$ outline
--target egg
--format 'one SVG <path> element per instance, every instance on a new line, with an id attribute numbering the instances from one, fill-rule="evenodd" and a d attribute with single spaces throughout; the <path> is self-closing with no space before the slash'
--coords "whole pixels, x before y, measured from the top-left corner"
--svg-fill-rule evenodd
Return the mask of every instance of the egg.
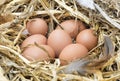
<path id="1" fill-rule="evenodd" d="M 88 56 L 88 50 L 84 45 L 80 44 L 71 44 L 67 46 L 62 50 L 62 51 L 59 56 L 60 62 L 61 60 L 61 65 L 65 65 L 77 59 L 85 57 L 87 54 Z"/>
<path id="2" fill-rule="evenodd" d="M 26 27 L 28 31 L 31 35 L 35 34 L 39 34 L 46 35 L 47 31 L 48 31 L 48 27 L 46 21 L 40 18 L 34 18 L 36 19 L 32 19 L 27 22 Z"/>
<path id="3" fill-rule="evenodd" d="M 85 27 L 82 22 L 81 22 L 77 20 L 65 20 L 67 21 L 63 21 L 60 25 L 59 27 L 59 25 L 55 28 L 57 29 L 61 29 L 62 26 L 63 30 L 64 30 L 73 38 L 75 38 L 79 32 L 79 29 L 81 32 L 84 28 L 85 30 Z M 61 27 L 60 28 L 60 26 L 61 26 Z"/>
<path id="4" fill-rule="evenodd" d="M 39 45 L 43 44 L 47 44 L 47 38 L 44 36 L 40 34 L 34 34 L 36 35 L 32 35 L 25 39 L 22 43 L 21 48 L 23 48 L 29 45 L 37 43 Z"/>
<path id="5" fill-rule="evenodd" d="M 57 57 L 58 57 L 63 48 L 68 45 L 72 43 L 72 41 L 71 37 L 68 35 L 69 34 L 64 31 L 60 29 L 56 29 L 58 30 L 54 30 L 53 33 L 52 31 L 48 38 L 47 44 L 53 48 L 55 52 L 56 56 Z"/>
<path id="6" fill-rule="evenodd" d="M 95 32 L 91 29 L 86 29 L 82 31 L 78 34 L 78 35 L 76 39 L 76 43 L 82 44 L 87 47 L 88 50 L 90 50 L 94 48 L 96 46 L 98 42 L 98 38 L 95 34 Z"/>
<path id="7" fill-rule="evenodd" d="M 72 38 L 76 37 L 76 36 L 78 33 L 79 28 L 79 24 L 78 21 L 72 20 L 67 20 L 65 21 L 64 21 L 59 25 L 55 28 L 57 29 L 61 29 L 60 28 L 60 26 L 69 34 Z"/>
<path id="8" fill-rule="evenodd" d="M 23 51 L 22 55 L 27 59 L 31 61 L 35 61 L 42 60 L 40 61 L 44 60 L 49 61 L 49 60 L 54 58 L 55 57 L 55 53 L 51 47 L 47 45 L 41 45 L 38 47 L 34 45 L 33 46 L 29 46 Z"/>

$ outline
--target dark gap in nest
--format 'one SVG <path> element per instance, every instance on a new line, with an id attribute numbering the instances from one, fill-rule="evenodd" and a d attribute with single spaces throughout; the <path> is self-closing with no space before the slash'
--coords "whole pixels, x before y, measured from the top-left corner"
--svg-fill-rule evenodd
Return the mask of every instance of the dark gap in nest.
<path id="1" fill-rule="evenodd" d="M 109 35 L 113 32 L 109 31 L 107 30 L 109 29 L 104 29 L 104 32 L 108 34 Z"/>
<path id="2" fill-rule="evenodd" d="M 109 29 L 104 29 L 105 32 L 109 31 L 107 30 Z"/>
<path id="3" fill-rule="evenodd" d="M 19 80 L 19 81 L 23 81 L 20 77 Z"/>
<path id="4" fill-rule="evenodd" d="M 101 2 L 103 1 L 97 0 L 98 1 L 95 0 L 96 3 L 99 4 L 102 9 L 104 9 L 108 8 L 109 4 L 108 2 L 108 4 Z"/>
<path id="5" fill-rule="evenodd" d="M 21 25 L 24 26 L 24 21 L 21 21 Z M 21 30 L 21 27 L 20 28 Z"/>
<path id="6" fill-rule="evenodd" d="M 42 7 L 41 3 L 40 5 L 39 3 L 34 10 L 36 11 L 40 10 L 41 11 L 45 9 L 41 9 Z M 39 5 L 39 6 L 38 7 L 38 5 Z"/>
<path id="7" fill-rule="evenodd" d="M 8 59 L 12 57 L 12 56 L 9 55 L 9 52 L 8 54 L 4 54 L 4 52 L 5 50 L 1 51 L 0 52 L 1 56 L 3 56 L 8 58 Z M 2 63 L 4 63 L 2 57 L 1 57 Z M 6 58 L 5 57 L 5 59 L 6 59 Z M 6 69 L 7 69 L 7 68 L 6 67 Z"/>
<path id="8" fill-rule="evenodd" d="M 102 3 L 102 1 L 98 0 L 93 1 L 98 4 L 98 3 Z"/>
<path id="9" fill-rule="evenodd" d="M 114 71 L 118 70 L 117 65 L 118 67 L 117 63 L 115 63 L 111 66 L 113 70 Z"/>
<path id="10" fill-rule="evenodd" d="M 54 30 L 56 28 L 58 24 L 57 23 L 56 21 L 53 21 L 54 26 Z"/>
<path id="11" fill-rule="evenodd" d="M 64 22 L 62 21 L 74 19 L 76 18 L 71 16 L 66 17 L 64 16 L 59 19 L 60 20 L 59 23 Z"/>
<path id="12" fill-rule="evenodd" d="M 20 40 L 22 41 L 24 40 L 29 36 L 27 35 L 22 35 Z"/>
<path id="13" fill-rule="evenodd" d="M 50 16 L 46 14 L 42 15 L 44 14 L 40 15 L 32 16 L 28 19 L 40 18 L 44 19 L 46 22 L 50 21 Z"/>
<path id="14" fill-rule="evenodd" d="M 10 70 L 14 68 L 10 67 L 7 67 L 7 69 L 5 71 L 4 76 L 5 76 L 10 80 L 12 80 L 16 74 L 14 73 L 9 72 L 12 71 Z"/>
<path id="15" fill-rule="evenodd" d="M 3 56 L 0 51 L 0 65 L 2 61 L 2 56 Z"/>
<path id="16" fill-rule="evenodd" d="M 115 51 L 118 51 L 119 49 L 116 45 L 115 47 Z"/>
<path id="17" fill-rule="evenodd" d="M 34 12 L 35 11 L 41 10 L 39 11 L 44 10 L 41 4 L 39 3 L 37 3 L 36 6 L 36 8 L 34 8 Z"/>
<path id="18" fill-rule="evenodd" d="M 68 6 L 72 7 L 74 5 L 73 2 L 69 2 L 67 1 L 64 3 Z"/>
<path id="19" fill-rule="evenodd" d="M 94 77 L 94 73 L 89 73 L 85 76 L 88 77 Z"/>
<path id="20" fill-rule="evenodd" d="M 120 32 L 120 30 L 117 31 Z"/>
<path id="21" fill-rule="evenodd" d="M 40 81 L 50 81 L 45 79 L 41 77 L 40 77 L 40 79 L 39 77 Z"/>
<path id="22" fill-rule="evenodd" d="M 113 14 L 111 15 L 115 18 L 117 18 L 117 10 L 112 8 L 109 9 L 105 12 L 109 15 Z M 108 12 L 110 13 L 107 13 Z"/>
<path id="23" fill-rule="evenodd" d="M 118 18 L 120 18 L 120 10 L 118 13 Z"/>
<path id="24" fill-rule="evenodd" d="M 107 67 L 103 69 L 103 72 L 108 72 L 108 67 Z"/>
<path id="25" fill-rule="evenodd" d="M 42 18 L 47 22 L 51 21 L 50 20 L 50 16 L 48 15 L 46 15 Z"/>
<path id="26" fill-rule="evenodd" d="M 64 9 L 65 8 L 62 8 L 56 4 L 55 3 L 53 9 L 56 10 L 60 10 L 60 11 Z"/>
<path id="27" fill-rule="evenodd" d="M 9 35 L 8 39 L 11 41 L 15 41 L 13 40 L 17 37 L 14 37 L 14 35 Z"/>
<path id="28" fill-rule="evenodd" d="M 31 79 L 31 76 L 23 76 L 27 79 Z"/>
<path id="29" fill-rule="evenodd" d="M 85 24 L 86 29 L 90 29 L 90 25 L 89 25 L 84 22 L 82 22 L 84 26 Z"/>
<path id="30" fill-rule="evenodd" d="M 16 44 L 19 45 L 20 49 L 21 48 L 22 42 L 26 39 L 20 40 L 22 39 L 17 40 L 20 41 Z M 26 36 L 26 38 L 27 38 L 27 37 Z"/>
<path id="31" fill-rule="evenodd" d="M 119 68 L 117 68 L 117 63 L 114 62 L 111 66 L 113 71 L 115 71 Z M 109 72 L 109 70 L 110 72 L 109 67 L 107 67 L 103 69 L 103 72 Z"/>
<path id="32" fill-rule="evenodd" d="M 11 75 L 13 74 L 6 74 L 6 76 L 10 81 L 11 79 Z"/>
<path id="33" fill-rule="evenodd" d="M 9 32 L 7 32 L 6 35 L 9 36 L 14 36 L 13 33 Z"/>
<path id="34" fill-rule="evenodd" d="M 55 61 L 55 59 L 50 59 L 50 63 L 52 63 L 52 65 Z"/>
<path id="35" fill-rule="evenodd" d="M 26 7 L 24 6 L 28 4 L 22 4 L 24 5 L 19 6 L 18 9 L 13 11 L 14 12 L 23 12 L 25 8 Z"/>
<path id="36" fill-rule="evenodd" d="M 119 79 L 115 81 L 120 81 L 120 79 Z"/>

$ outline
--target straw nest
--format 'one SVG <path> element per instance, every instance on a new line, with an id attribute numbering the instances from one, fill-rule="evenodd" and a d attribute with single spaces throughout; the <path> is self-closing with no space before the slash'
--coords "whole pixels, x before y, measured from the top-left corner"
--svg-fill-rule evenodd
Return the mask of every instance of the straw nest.
<path id="1" fill-rule="evenodd" d="M 92 10 L 88 8 L 86 8 L 80 5 L 74 0 L 1 0 L 0 3 L 0 81 L 119 81 L 120 73 L 120 29 L 115 27 L 117 26 L 116 25 L 105 18 L 105 15 L 103 15 L 97 10 Z M 63 21 L 67 19 L 78 19 L 84 22 L 88 26 L 93 29 L 97 31 L 97 33 L 99 36 L 99 44 L 92 50 L 88 53 L 93 57 L 99 59 L 102 54 L 103 54 L 104 44 L 104 36 L 106 36 L 110 37 L 115 49 L 114 48 L 113 56 L 106 61 L 106 62 L 102 64 L 100 63 L 96 65 L 102 67 L 98 69 L 95 66 L 91 67 L 92 71 L 88 73 L 84 75 L 83 75 L 76 73 L 70 74 L 66 74 L 63 72 L 59 72 L 61 69 L 67 67 L 65 66 L 60 66 L 60 62 L 59 59 L 54 59 L 56 60 L 52 63 L 43 61 L 41 62 L 36 62 L 32 63 L 23 57 L 22 58 L 21 52 L 20 45 L 25 37 L 28 37 L 21 32 L 25 29 L 26 25 L 25 27 L 27 21 L 32 18 L 37 18 L 35 17 L 43 18 L 46 20 L 49 26 L 49 33 L 53 30 L 56 25 Z M 107 15 L 119 25 L 120 21 L 120 4 L 119 0 L 95 0 L 95 3 L 99 5 L 103 11 L 107 13 Z M 108 44 L 110 43 L 109 41 Z"/>

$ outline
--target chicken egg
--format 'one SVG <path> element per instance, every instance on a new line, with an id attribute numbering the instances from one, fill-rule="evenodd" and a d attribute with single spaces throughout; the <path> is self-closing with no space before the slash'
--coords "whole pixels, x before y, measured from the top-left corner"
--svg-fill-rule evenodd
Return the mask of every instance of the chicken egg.
<path id="1" fill-rule="evenodd" d="M 97 37 L 92 29 L 86 29 L 82 31 L 78 34 L 78 35 L 76 39 L 76 43 L 83 44 L 85 46 L 87 46 L 85 47 L 89 50 L 93 49 L 97 44 L 98 42 L 98 37 Z"/>
<path id="2" fill-rule="evenodd" d="M 62 51 L 59 56 L 60 62 L 61 60 L 61 65 L 65 65 L 69 63 L 70 63 L 70 62 L 75 60 L 86 56 L 87 54 L 88 56 L 88 49 L 84 46 L 81 44 L 71 44 L 67 46 L 62 50 Z"/>
<path id="3" fill-rule="evenodd" d="M 21 48 L 23 48 L 31 44 L 33 44 L 37 43 L 39 45 L 43 44 L 47 44 L 47 40 L 46 37 L 40 34 L 34 34 L 36 35 L 32 35 L 25 39 L 22 43 Z"/>
<path id="4" fill-rule="evenodd" d="M 48 30 L 48 26 L 45 20 L 44 20 L 40 18 L 34 18 L 36 19 L 32 19 L 27 22 L 26 27 L 28 31 L 31 35 L 35 34 L 39 34 L 46 35 L 46 34 Z"/>
<path id="5" fill-rule="evenodd" d="M 83 23 L 77 20 L 65 20 L 67 21 L 63 21 L 60 25 L 59 27 L 59 24 L 56 28 L 56 29 L 60 29 L 62 26 L 63 30 L 64 30 L 73 38 L 75 38 L 79 32 L 79 30 L 81 30 L 85 29 L 85 26 L 82 24 Z M 61 27 L 60 28 L 60 26 L 61 26 Z"/>
<path id="6" fill-rule="evenodd" d="M 51 47 L 47 45 L 39 45 L 39 47 L 34 45 L 33 46 L 29 46 L 23 51 L 22 55 L 27 59 L 31 61 L 35 61 L 39 60 L 43 61 L 41 60 L 46 60 L 47 61 L 54 58 L 55 57 L 55 53 Z"/>
<path id="7" fill-rule="evenodd" d="M 72 41 L 71 37 L 68 35 L 69 34 L 64 31 L 60 29 L 56 29 L 58 30 L 53 30 L 55 31 L 51 32 L 48 38 L 47 44 L 53 48 L 55 52 L 56 56 L 57 57 L 58 57 L 63 48 L 68 45 L 72 43 Z"/>

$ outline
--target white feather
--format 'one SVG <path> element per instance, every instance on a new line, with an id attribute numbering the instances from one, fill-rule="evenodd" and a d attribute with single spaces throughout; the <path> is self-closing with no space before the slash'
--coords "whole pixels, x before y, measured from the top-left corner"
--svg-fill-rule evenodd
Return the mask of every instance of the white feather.
<path id="1" fill-rule="evenodd" d="M 80 5 L 85 7 L 88 8 L 95 10 L 94 3 L 94 1 L 92 0 L 77 0 L 77 1 Z"/>
<path id="2" fill-rule="evenodd" d="M 27 29 L 26 29 L 21 33 L 24 35 L 30 34 L 29 33 Z"/>

